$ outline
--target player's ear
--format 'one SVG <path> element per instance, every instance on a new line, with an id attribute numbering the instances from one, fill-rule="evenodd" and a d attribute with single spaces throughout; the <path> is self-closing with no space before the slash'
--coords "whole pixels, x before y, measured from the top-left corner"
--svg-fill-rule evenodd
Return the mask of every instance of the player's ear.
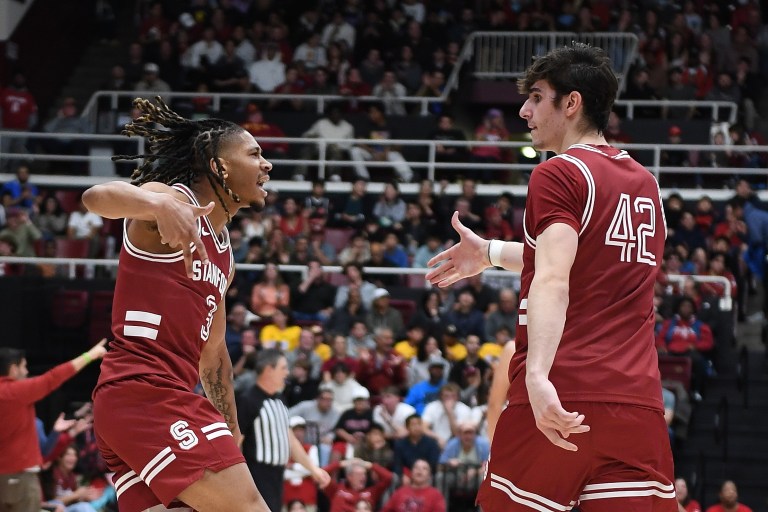
<path id="1" fill-rule="evenodd" d="M 575 114 L 578 109 L 582 104 L 582 98 L 581 94 L 577 91 L 571 91 L 565 98 L 565 109 L 568 114 Z"/>
<path id="2" fill-rule="evenodd" d="M 223 174 L 223 178 L 226 179 L 228 178 L 228 163 L 225 158 L 219 157 L 219 161 L 221 170 Z M 209 161 L 209 167 L 212 173 L 217 176 L 219 175 L 219 169 L 216 164 L 215 160 L 212 157 Z"/>

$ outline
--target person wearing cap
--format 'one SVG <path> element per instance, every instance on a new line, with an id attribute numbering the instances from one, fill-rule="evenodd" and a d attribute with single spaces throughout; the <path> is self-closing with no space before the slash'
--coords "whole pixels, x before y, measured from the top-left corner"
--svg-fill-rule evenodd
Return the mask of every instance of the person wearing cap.
<path id="1" fill-rule="evenodd" d="M 362 386 L 358 386 L 352 393 L 352 399 L 353 403 L 352 407 L 343 411 L 337 423 L 335 430 L 337 443 L 346 443 L 350 446 L 353 447 L 360 443 L 371 426 L 373 422 L 372 411 L 370 405 L 370 392 Z M 334 451 L 339 451 L 341 446 L 334 446 Z"/>
<path id="2" fill-rule="evenodd" d="M 289 371 L 286 357 L 277 349 L 265 349 L 260 353 L 256 363 L 256 381 L 250 389 L 237 396 L 237 412 L 239 424 L 243 430 L 243 452 L 249 469 L 259 491 L 272 512 L 281 509 L 282 503 L 284 469 L 290 458 L 297 462 L 307 470 L 317 484 L 322 488 L 330 483 L 330 476 L 311 459 L 289 425 L 289 412 L 281 398 Z"/>
<path id="3" fill-rule="evenodd" d="M 317 488 L 311 474 L 306 468 L 291 457 L 284 472 L 283 493 L 283 503 L 290 503 L 298 499 L 304 505 L 306 512 L 315 512 L 317 508 Z M 317 445 L 305 442 L 306 427 L 307 427 L 305 419 L 299 416 L 290 416 L 288 425 L 314 464 L 319 465 L 320 455 Z"/>
<path id="4" fill-rule="evenodd" d="M 446 362 L 442 357 L 436 356 L 430 358 L 428 363 L 429 379 L 417 383 L 410 388 L 404 402 L 413 407 L 418 414 L 423 414 L 425 406 L 439 397 L 440 390 L 446 382 L 445 374 Z"/>
<path id="5" fill-rule="evenodd" d="M 166 93 L 171 92 L 171 88 L 169 84 L 160 78 L 160 67 L 155 63 L 149 62 L 144 65 L 142 79 L 136 84 L 133 90 L 143 92 L 151 92 Z"/>
<path id="6" fill-rule="evenodd" d="M 393 386 L 390 386 L 383 389 L 381 393 L 381 401 L 373 409 L 373 419 L 374 423 L 382 427 L 384 436 L 389 440 L 398 439 L 407 436 L 407 430 L 405 427 L 405 420 L 416 412 L 413 406 L 403 402 L 399 389 Z"/>
<path id="7" fill-rule="evenodd" d="M 442 332 L 442 339 L 445 349 L 445 353 L 448 360 L 452 362 L 456 362 L 462 360 L 467 354 L 466 348 L 463 343 L 463 339 L 458 333 L 458 329 L 455 324 L 449 323 Z"/>
<path id="8" fill-rule="evenodd" d="M 390 306 L 390 294 L 388 290 L 384 288 L 378 288 L 374 291 L 372 304 L 366 316 L 366 324 L 369 330 L 375 331 L 380 328 L 387 328 L 399 336 L 404 330 L 404 324 L 401 311 Z"/>

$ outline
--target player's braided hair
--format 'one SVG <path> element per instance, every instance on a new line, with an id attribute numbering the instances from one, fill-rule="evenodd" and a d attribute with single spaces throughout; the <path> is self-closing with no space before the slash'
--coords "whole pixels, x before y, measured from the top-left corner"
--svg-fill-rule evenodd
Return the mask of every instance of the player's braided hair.
<path id="1" fill-rule="evenodd" d="M 147 138 L 149 153 L 139 155 L 114 155 L 112 161 L 145 159 L 131 176 L 131 183 L 138 186 L 154 181 L 170 185 L 179 183 L 190 186 L 204 176 L 209 181 L 230 221 L 231 214 L 219 191 L 220 186 L 236 203 L 241 200 L 227 185 L 218 152 L 223 139 L 242 131 L 241 127 L 233 123 L 218 119 L 190 120 L 182 117 L 175 112 L 158 96 L 155 103 L 143 98 L 134 98 L 133 105 L 143 114 L 124 126 L 123 134 L 129 136 L 142 136 Z M 215 164 L 216 172 L 212 171 L 209 165 L 211 158 Z"/>

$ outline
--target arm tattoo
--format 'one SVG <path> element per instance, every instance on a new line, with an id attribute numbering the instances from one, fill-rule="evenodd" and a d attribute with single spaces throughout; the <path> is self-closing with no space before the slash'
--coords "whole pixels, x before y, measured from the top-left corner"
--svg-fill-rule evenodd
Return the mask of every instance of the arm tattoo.
<path id="1" fill-rule="evenodd" d="M 237 424 L 233 416 L 231 400 L 232 386 L 231 377 L 224 375 L 223 361 L 218 359 L 218 368 L 204 368 L 201 374 L 201 381 L 209 399 L 223 416 L 231 431 L 235 431 Z"/>

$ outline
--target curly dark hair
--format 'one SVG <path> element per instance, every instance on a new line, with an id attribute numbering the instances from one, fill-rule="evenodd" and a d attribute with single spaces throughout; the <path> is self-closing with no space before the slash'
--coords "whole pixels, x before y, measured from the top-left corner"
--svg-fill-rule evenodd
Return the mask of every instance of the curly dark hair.
<path id="1" fill-rule="evenodd" d="M 131 175 L 131 183 L 137 186 L 153 181 L 171 185 L 178 183 L 190 186 L 203 177 L 207 179 L 231 221 L 231 214 L 219 191 L 219 187 L 236 202 L 240 201 L 238 195 L 229 188 L 224 177 L 224 170 L 219 159 L 219 150 L 222 141 L 242 132 L 243 128 L 231 122 L 219 119 L 189 120 L 176 113 L 158 96 L 155 103 L 143 98 L 135 98 L 132 105 L 141 111 L 142 115 L 125 125 L 122 134 L 129 136 L 142 136 L 147 138 L 149 153 L 140 155 L 114 155 L 112 161 L 145 159 Z M 208 163 L 212 158 L 215 164 L 216 172 L 212 171 Z"/>
<path id="2" fill-rule="evenodd" d="M 579 92 L 582 96 L 585 119 L 601 133 L 605 130 L 612 107 L 618 92 L 618 81 L 615 75 L 609 58 L 604 50 L 582 43 L 574 42 L 570 45 L 557 48 L 543 56 L 536 58 L 525 74 L 517 83 L 519 92 L 526 95 L 538 80 L 547 80 L 556 92 L 555 104 L 558 108 L 562 97 L 573 91 Z"/>

